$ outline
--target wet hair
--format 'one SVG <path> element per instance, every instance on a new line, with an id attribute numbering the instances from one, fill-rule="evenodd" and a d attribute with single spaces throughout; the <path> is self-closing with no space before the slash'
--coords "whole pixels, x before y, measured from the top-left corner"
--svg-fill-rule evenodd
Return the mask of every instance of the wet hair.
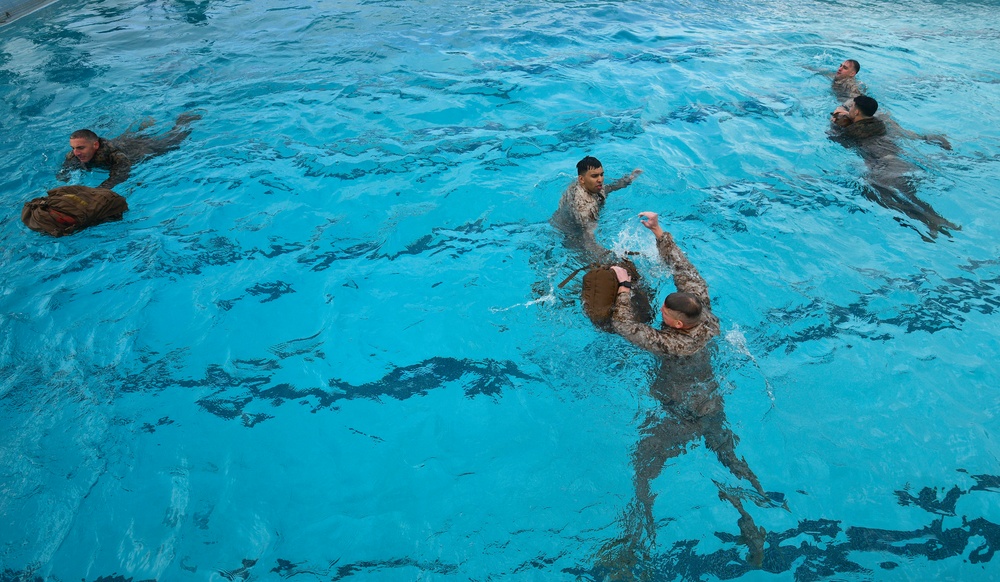
<path id="1" fill-rule="evenodd" d="M 596 158 L 591 156 L 587 156 L 580 160 L 577 164 L 578 175 L 582 176 L 588 171 L 592 169 L 602 168 L 602 163 Z"/>
<path id="2" fill-rule="evenodd" d="M 82 129 L 75 131 L 70 135 L 70 139 L 85 139 L 91 142 L 95 142 L 99 141 L 99 137 L 96 133 L 91 130 L 87 129 Z"/>
<path id="3" fill-rule="evenodd" d="M 865 95 L 860 95 L 854 98 L 854 103 L 861 113 L 868 117 L 874 116 L 878 108 L 878 104 L 875 99 Z"/>
<path id="4" fill-rule="evenodd" d="M 675 292 L 667 296 L 664 302 L 664 307 L 682 315 L 679 319 L 687 326 L 695 325 L 701 321 L 702 310 L 702 306 L 698 298 L 691 294 L 682 292 Z"/>
<path id="5" fill-rule="evenodd" d="M 850 63 L 854 69 L 856 75 L 859 71 L 860 73 L 861 66 L 860 64 L 857 60 L 849 59 L 845 61 L 849 63 Z"/>

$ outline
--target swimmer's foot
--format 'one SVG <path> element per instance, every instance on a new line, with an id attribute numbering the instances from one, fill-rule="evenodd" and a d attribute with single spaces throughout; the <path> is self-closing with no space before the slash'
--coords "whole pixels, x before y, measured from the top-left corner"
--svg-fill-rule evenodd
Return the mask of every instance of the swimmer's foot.
<path id="1" fill-rule="evenodd" d="M 180 114 L 175 122 L 174 128 L 182 127 L 188 125 L 194 121 L 202 119 L 202 116 L 199 114 L 191 112 L 186 112 L 181 114 Z"/>
<path id="2" fill-rule="evenodd" d="M 151 117 L 146 117 L 140 122 L 131 124 L 119 137 L 123 137 L 132 134 L 136 134 L 154 125 L 155 123 L 155 119 Z"/>

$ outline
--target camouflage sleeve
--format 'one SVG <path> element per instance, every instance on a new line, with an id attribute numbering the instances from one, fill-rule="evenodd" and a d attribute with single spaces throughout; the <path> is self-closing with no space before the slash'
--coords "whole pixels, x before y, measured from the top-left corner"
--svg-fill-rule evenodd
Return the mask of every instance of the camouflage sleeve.
<path id="1" fill-rule="evenodd" d="M 618 293 L 612 315 L 612 328 L 614 332 L 638 347 L 657 355 L 689 356 L 699 351 L 703 347 L 704 342 L 690 336 L 681 334 L 665 333 L 641 322 L 637 321 L 632 304 L 629 293 Z"/>
<path id="2" fill-rule="evenodd" d="M 603 207 L 605 201 L 604 197 L 588 195 L 575 182 L 566 191 L 560 201 L 560 207 L 557 211 L 557 216 L 563 216 L 568 218 L 559 221 L 560 228 L 567 234 L 567 245 L 586 255 L 586 260 L 595 261 L 599 260 L 609 252 L 596 240 L 596 230 L 600 212 Z"/>
<path id="3" fill-rule="evenodd" d="M 57 172 L 56 177 L 58 181 L 65 182 L 69 181 L 71 170 L 78 169 L 80 165 L 78 160 L 72 153 L 68 153 L 65 158 L 59 171 Z"/>
<path id="4" fill-rule="evenodd" d="M 678 291 L 688 293 L 698 298 L 704 309 L 711 310 L 711 305 L 706 282 L 673 240 L 672 235 L 668 232 L 664 232 L 662 236 L 657 239 L 657 247 L 663 261 L 672 268 L 675 285 Z"/>
<path id="5" fill-rule="evenodd" d="M 597 241 L 595 232 L 596 228 L 596 224 L 592 224 L 584 229 L 582 241 L 583 251 L 588 260 L 595 262 L 602 260 L 611 252 L 604 247 Z"/>
<path id="6" fill-rule="evenodd" d="M 848 85 L 848 89 L 849 95 L 852 99 L 863 94 L 863 86 L 858 83 L 857 80 L 852 78 L 850 83 Z"/>
<path id="7" fill-rule="evenodd" d="M 838 100 L 841 100 L 844 107 L 849 109 L 853 103 L 853 99 L 863 93 L 863 86 L 859 85 L 855 78 L 848 78 L 844 79 L 834 79 L 832 86 L 833 91 Z"/>
<path id="8" fill-rule="evenodd" d="M 131 162 L 127 156 L 121 152 L 114 152 L 110 157 L 109 177 L 97 187 L 110 189 L 128 179 L 130 172 Z"/>
<path id="9" fill-rule="evenodd" d="M 575 213 L 581 227 L 580 240 L 583 251 L 590 261 L 600 261 L 609 251 L 598 242 L 596 236 L 596 231 L 598 223 L 599 213 L 603 206 L 603 200 L 590 199 L 583 201 L 578 198 Z"/>
<path id="10" fill-rule="evenodd" d="M 699 351 L 705 344 L 706 337 L 698 334 L 692 335 L 677 333 L 667 333 L 642 323 L 637 320 L 629 293 L 622 293 L 617 296 L 612 316 L 612 329 L 633 344 L 655 354 L 689 356 Z M 674 241 L 671 233 L 665 232 L 657 240 L 658 250 L 663 261 L 673 269 L 673 278 L 678 291 L 689 293 L 698 298 L 706 311 L 711 309 L 706 283 Z"/>
<path id="11" fill-rule="evenodd" d="M 606 194 L 619 190 L 628 186 L 632 183 L 632 179 L 631 174 L 626 174 L 611 184 L 605 187 Z"/>

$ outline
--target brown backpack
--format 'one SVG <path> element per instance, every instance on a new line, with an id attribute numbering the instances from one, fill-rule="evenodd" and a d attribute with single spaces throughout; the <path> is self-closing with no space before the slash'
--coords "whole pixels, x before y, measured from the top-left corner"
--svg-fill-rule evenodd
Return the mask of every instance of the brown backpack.
<path id="1" fill-rule="evenodd" d="M 123 197 L 108 189 L 77 186 L 58 187 L 48 191 L 47 196 L 34 199 L 24 204 L 21 217 L 23 222 L 29 229 L 58 237 L 72 234 L 90 226 L 105 222 L 121 220 L 124 212 L 128 210 L 127 202 Z"/>
<path id="2" fill-rule="evenodd" d="M 608 264 L 593 267 L 584 275 L 581 298 L 584 311 L 595 325 L 599 327 L 604 327 L 610 324 L 612 312 L 617 296 L 619 285 L 616 275 Z"/>
<path id="3" fill-rule="evenodd" d="M 629 259 L 624 259 L 615 265 L 589 265 L 589 271 L 584 275 L 581 296 L 584 311 L 595 325 L 603 329 L 610 329 L 612 316 L 619 288 L 617 277 L 611 267 L 618 266 L 626 269 L 630 275 L 632 286 L 631 298 L 634 311 L 639 321 L 648 322 L 654 318 L 649 302 L 648 292 L 644 285 L 640 284 L 641 278 L 634 264 Z M 560 284 L 560 288 L 575 276 L 578 270 Z"/>

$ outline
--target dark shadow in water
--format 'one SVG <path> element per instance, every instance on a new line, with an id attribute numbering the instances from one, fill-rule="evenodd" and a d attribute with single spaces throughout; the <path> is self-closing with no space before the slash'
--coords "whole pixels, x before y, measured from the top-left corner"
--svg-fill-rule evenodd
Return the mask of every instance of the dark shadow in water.
<path id="1" fill-rule="evenodd" d="M 784 103 L 787 107 L 777 110 L 755 98 L 751 97 L 741 101 L 727 102 L 720 102 L 712 104 L 691 104 L 682 106 L 657 119 L 650 121 L 651 125 L 667 124 L 671 122 L 679 122 L 696 124 L 705 122 L 714 117 L 723 120 L 730 117 L 743 118 L 755 118 L 760 119 L 767 118 L 776 119 L 796 110 L 798 105 L 786 98 Z"/>
<path id="2" fill-rule="evenodd" d="M 921 558 L 931 561 L 962 560 L 972 564 L 987 564 L 1000 547 L 1000 526 L 981 517 L 971 518 L 962 515 L 960 524 L 945 528 L 944 517 L 934 519 L 924 527 L 911 530 L 896 530 L 851 526 L 843 527 L 840 521 L 825 519 L 800 521 L 797 528 L 766 534 L 760 565 L 753 563 L 735 546 L 742 545 L 741 536 L 720 532 L 715 534 L 718 539 L 733 546 L 707 554 L 697 554 L 698 539 L 677 542 L 667 552 L 652 557 L 643 569 L 648 580 L 673 580 L 736 579 L 757 569 L 774 574 L 791 573 L 797 582 L 811 582 L 859 575 L 869 577 L 878 573 L 854 561 L 859 554 L 876 552 L 887 556 L 878 566 L 886 571 L 905 566 L 890 557 L 895 556 L 910 561 Z M 973 475 L 976 485 L 966 490 L 954 485 L 941 499 L 937 495 L 944 489 L 924 488 L 915 496 L 905 490 L 896 492 L 897 501 L 901 506 L 915 505 L 932 514 L 955 517 L 956 502 L 963 496 L 976 491 L 1000 492 L 1000 478 L 992 475 Z M 565 573 L 574 574 L 585 580 L 635 579 L 612 577 L 601 565 L 586 569 L 564 569 Z"/>
<path id="3" fill-rule="evenodd" d="M 772 172 L 764 172 L 755 180 L 739 180 L 703 189 L 705 196 L 692 213 L 671 217 L 677 221 L 689 221 L 709 225 L 715 231 L 737 233 L 754 232 L 760 229 L 761 218 L 777 212 L 782 214 L 780 220 L 785 221 L 784 208 L 793 208 L 802 213 L 834 212 L 840 214 L 856 214 L 870 212 L 855 200 L 839 195 L 837 191 L 853 187 L 853 183 L 845 181 L 837 184 L 837 188 L 831 188 L 831 181 L 802 173 L 791 177 Z"/>
<path id="4" fill-rule="evenodd" d="M 243 373 L 231 373 L 217 365 L 210 365 L 201 379 L 182 379 L 174 377 L 171 370 L 179 359 L 180 350 L 152 362 L 140 373 L 127 376 L 120 382 L 122 392 L 154 393 L 173 388 L 213 389 L 212 394 L 198 400 L 198 405 L 207 412 L 227 420 L 240 420 L 247 428 L 274 417 L 274 409 L 289 401 L 310 405 L 312 413 L 325 409 L 337 410 L 342 402 L 361 398 L 379 401 L 388 398 L 399 400 L 425 395 L 450 383 L 460 385 L 468 398 L 484 395 L 496 398 L 506 389 L 515 387 L 518 381 L 536 381 L 540 380 L 523 372 L 511 361 L 458 359 L 445 357 L 434 357 L 413 365 L 393 368 L 378 381 L 354 385 L 336 378 L 329 380 L 328 387 L 300 388 L 288 383 L 272 384 L 273 372 L 281 367 L 279 359 L 237 360 L 232 363 Z M 272 347 L 278 357 L 301 356 L 306 361 L 324 358 L 320 341 L 315 336 Z M 147 423 L 142 429 L 150 432 L 155 428 Z M 162 418 L 159 425 L 167 424 Z"/>
<path id="5" fill-rule="evenodd" d="M 309 242 L 284 240 L 275 235 L 267 247 L 242 248 L 236 240 L 213 231 L 191 232 L 182 219 L 172 217 L 158 223 L 156 237 L 123 241 L 125 248 L 119 253 L 102 248 L 95 250 L 79 244 L 78 251 L 63 268 L 42 278 L 43 282 L 58 280 L 68 274 L 82 272 L 96 268 L 123 255 L 133 258 L 131 268 L 139 279 L 167 278 L 173 280 L 187 276 L 198 275 L 213 267 L 234 266 L 244 261 L 269 260 L 293 254 L 297 263 L 315 272 L 322 272 L 344 260 L 391 261 L 402 257 L 445 255 L 450 258 L 457 258 L 480 249 L 496 249 L 498 240 L 510 241 L 516 237 L 528 243 L 536 239 L 539 229 L 546 225 L 521 223 L 488 223 L 483 218 L 450 228 L 436 227 L 397 252 L 390 254 L 382 250 L 384 240 L 358 242 L 354 239 L 327 237 Z M 247 290 L 249 295 L 260 295 L 263 289 L 286 290 L 285 283 L 263 281 Z M 43 251 L 29 251 L 28 260 L 41 261 L 48 257 Z M 243 296 L 220 301 L 224 311 Z M 331 221 L 319 228 L 335 230 L 336 221 Z M 158 239 L 169 239 L 166 244 Z"/>
<path id="6" fill-rule="evenodd" d="M 193 1 L 195 0 L 176 0 L 172 3 L 176 6 L 176 11 L 181 14 L 188 23 L 196 25 L 203 25 L 207 24 L 208 18 L 208 10 L 210 6 L 209 0 Z"/>
<path id="7" fill-rule="evenodd" d="M 769 352 L 782 347 L 788 354 L 807 342 L 847 335 L 867 340 L 886 341 L 898 335 L 920 331 L 931 334 L 948 329 L 960 330 L 972 312 L 990 316 L 1000 310 L 1000 276 L 977 278 L 973 276 L 942 277 L 931 269 L 923 269 L 918 273 L 905 277 L 895 277 L 880 271 L 860 270 L 877 288 L 842 305 L 822 298 L 815 298 L 803 305 L 770 310 L 764 319 L 783 331 L 776 334 L 770 326 L 758 330 L 760 344 Z M 984 267 L 996 267 L 997 261 L 975 261 L 960 269 L 973 273 Z M 894 299 L 904 293 L 908 301 Z"/>

